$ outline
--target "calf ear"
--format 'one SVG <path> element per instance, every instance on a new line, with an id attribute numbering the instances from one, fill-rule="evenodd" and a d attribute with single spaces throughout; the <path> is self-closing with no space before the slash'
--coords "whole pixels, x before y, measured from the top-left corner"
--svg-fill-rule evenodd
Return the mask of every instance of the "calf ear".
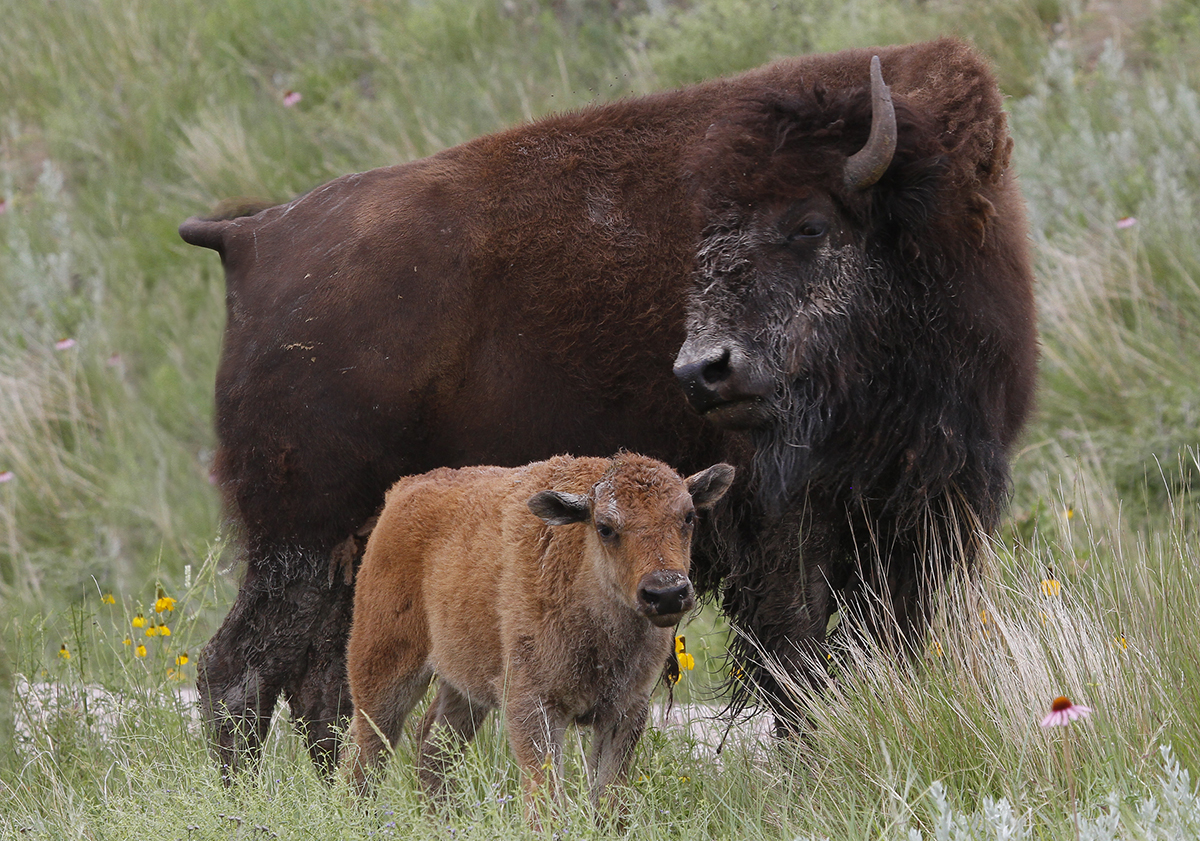
<path id="1" fill-rule="evenodd" d="M 588 501 L 586 496 L 550 490 L 545 490 L 536 494 L 528 500 L 527 505 L 534 514 L 550 525 L 564 525 L 588 520 L 590 516 Z"/>
<path id="2" fill-rule="evenodd" d="M 735 470 L 732 466 L 724 463 L 719 463 L 686 479 L 686 484 L 693 500 L 695 507 L 700 509 L 709 508 L 721 499 L 730 487 L 734 478 Z"/>

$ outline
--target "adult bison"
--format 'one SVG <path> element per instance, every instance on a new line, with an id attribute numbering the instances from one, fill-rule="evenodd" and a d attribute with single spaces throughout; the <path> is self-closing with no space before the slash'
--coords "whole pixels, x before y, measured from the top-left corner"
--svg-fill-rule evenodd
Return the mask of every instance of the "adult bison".
<path id="1" fill-rule="evenodd" d="M 221 761 L 231 767 L 260 748 L 279 694 L 283 692 L 318 764 L 328 769 L 334 756 L 333 725 L 348 712 L 344 656 L 357 558 L 386 488 L 400 475 L 473 464 L 513 466 L 559 454 L 604 455 L 623 447 L 662 459 L 687 474 L 721 460 L 738 466 L 736 485 L 697 536 L 692 577 L 765 652 L 802 676 L 823 641 L 836 596 L 868 609 L 875 632 L 895 640 L 918 640 L 927 624 L 930 597 L 952 564 L 970 564 L 979 536 L 996 527 L 1006 496 L 1009 452 L 1030 404 L 1036 361 L 1035 319 L 1023 207 L 1009 164 L 1011 146 L 997 86 L 985 63 L 960 41 L 786 59 L 737 76 L 560 115 L 481 138 L 413 163 L 341 177 L 289 203 L 236 218 L 188 219 L 179 230 L 185 241 L 219 251 L 227 274 L 228 321 L 216 390 L 216 477 L 245 541 L 246 573 L 235 605 L 203 653 L 199 687 Z M 784 709 L 783 694 L 747 641 L 735 642 L 747 673 Z M 889 91 L 870 67 L 878 54 Z"/>

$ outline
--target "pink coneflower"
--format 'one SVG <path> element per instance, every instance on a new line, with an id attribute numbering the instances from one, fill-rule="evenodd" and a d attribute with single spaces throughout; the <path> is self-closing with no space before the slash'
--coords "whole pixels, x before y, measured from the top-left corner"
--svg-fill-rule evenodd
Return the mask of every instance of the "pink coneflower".
<path id="1" fill-rule="evenodd" d="M 74 338 L 63 338 L 55 343 L 55 349 L 61 351 L 70 349 L 76 346 L 77 342 Z"/>
<path id="2" fill-rule="evenodd" d="M 1120 219 L 1116 222 L 1116 227 L 1119 229 L 1126 229 L 1131 228 L 1137 224 L 1137 219 L 1131 216 L 1127 216 Z"/>
<path id="3" fill-rule="evenodd" d="M 1040 722 L 1043 728 L 1058 726 L 1065 726 L 1070 722 L 1085 717 L 1091 713 L 1092 709 L 1084 705 L 1074 704 L 1067 696 L 1059 696 L 1052 701 L 1051 712 Z"/>
<path id="4" fill-rule="evenodd" d="M 15 479 L 15 475 L 13 471 L 5 470 L 7 471 L 0 472 L 0 484 L 5 483 L 11 482 Z"/>
<path id="5" fill-rule="evenodd" d="M 1059 696 L 1052 701 L 1050 713 L 1041 722 L 1042 728 L 1066 727 L 1070 722 L 1087 716 L 1092 712 L 1091 708 L 1083 705 L 1075 704 L 1066 696 Z M 1071 756 L 1070 730 L 1064 729 L 1062 733 L 1063 747 L 1063 765 L 1066 775 L 1076 841 L 1080 838 L 1076 796 Z"/>
<path id="6" fill-rule="evenodd" d="M 303 96 L 297 91 L 289 90 L 283 96 L 282 101 L 285 107 L 292 107 L 300 102 Z"/>
<path id="7" fill-rule="evenodd" d="M 0 199 L 0 215 L 8 211 L 9 207 L 7 199 Z"/>

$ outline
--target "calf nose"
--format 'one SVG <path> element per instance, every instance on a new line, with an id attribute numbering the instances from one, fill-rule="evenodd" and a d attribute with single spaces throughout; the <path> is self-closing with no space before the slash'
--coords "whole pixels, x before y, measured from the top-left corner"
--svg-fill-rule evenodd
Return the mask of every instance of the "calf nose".
<path id="1" fill-rule="evenodd" d="M 724 400 L 717 389 L 732 373 L 731 363 L 732 353 L 727 347 L 707 348 L 691 351 L 685 346 L 679 353 L 674 363 L 673 372 L 683 389 L 688 400 L 696 410 L 702 412 Z"/>
<path id="2" fill-rule="evenodd" d="M 641 612 L 656 626 L 664 627 L 676 624 L 684 614 L 695 606 L 695 598 L 691 582 L 685 575 L 675 572 L 655 572 L 644 577 L 640 583 L 638 591 L 638 605 Z"/>

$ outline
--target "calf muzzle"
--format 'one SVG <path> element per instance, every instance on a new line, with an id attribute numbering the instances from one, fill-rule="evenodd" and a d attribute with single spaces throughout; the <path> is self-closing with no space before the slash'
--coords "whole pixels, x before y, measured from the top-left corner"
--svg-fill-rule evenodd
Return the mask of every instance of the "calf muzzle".
<path id="1" fill-rule="evenodd" d="M 639 583 L 638 592 L 638 609 L 653 624 L 659 627 L 667 627 L 677 624 L 687 612 L 695 606 L 695 597 L 692 585 L 688 577 L 680 572 L 658 571 L 645 575 Z"/>

